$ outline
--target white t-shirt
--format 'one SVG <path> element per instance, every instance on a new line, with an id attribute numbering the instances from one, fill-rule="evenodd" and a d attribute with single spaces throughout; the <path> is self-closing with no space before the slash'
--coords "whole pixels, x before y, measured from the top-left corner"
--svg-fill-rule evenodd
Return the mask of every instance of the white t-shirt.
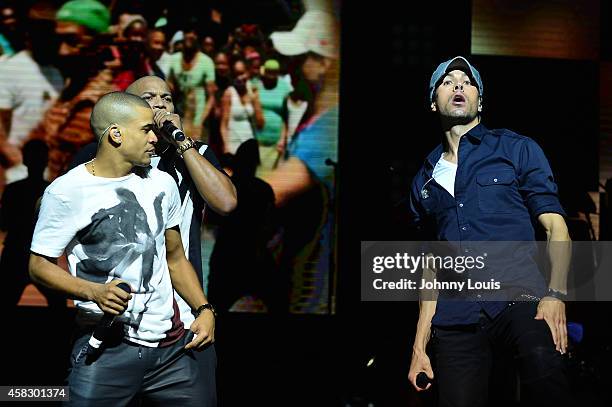
<path id="1" fill-rule="evenodd" d="M 74 276 L 103 284 L 117 278 L 129 282 L 133 291 L 127 310 L 120 317 L 126 324 L 127 340 L 151 347 L 164 346 L 183 330 L 175 300 L 166 259 L 165 240 L 165 231 L 181 223 L 181 202 L 176 184 L 170 175 L 152 168 L 144 178 L 133 173 L 119 178 L 107 178 L 92 176 L 82 164 L 57 179 L 46 189 L 42 200 L 40 213 L 33 236 L 31 251 L 49 257 L 56 258 L 66 251 L 70 273 Z M 81 321 L 94 321 L 100 317 L 101 311 L 94 302 L 75 300 Z"/>
<path id="2" fill-rule="evenodd" d="M 457 168 L 457 164 L 447 161 L 443 157 L 443 153 L 435 166 L 432 174 L 435 181 L 443 187 L 454 197 L 454 186 Z"/>
<path id="3" fill-rule="evenodd" d="M 40 121 L 46 111 L 57 98 L 63 87 L 63 79 L 60 73 L 56 68 L 48 66 L 42 67 L 35 62 L 27 51 L 21 51 L 4 62 L 0 66 L 0 109 L 12 109 L 12 116 L 10 132 L 8 136 L 8 142 L 16 146 L 20 147 L 31 131 Z"/>

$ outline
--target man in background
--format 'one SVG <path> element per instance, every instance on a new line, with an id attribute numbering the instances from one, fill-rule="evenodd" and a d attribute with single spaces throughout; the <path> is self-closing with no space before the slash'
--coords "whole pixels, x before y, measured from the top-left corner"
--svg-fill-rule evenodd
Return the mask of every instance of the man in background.
<path id="1" fill-rule="evenodd" d="M 46 113 L 39 125 L 32 130 L 28 138 L 44 140 L 49 147 L 49 180 L 53 179 L 65 172 L 75 153 L 83 146 L 93 141 L 94 137 L 89 127 L 89 120 L 93 106 L 102 95 L 116 89 L 113 83 L 113 72 L 105 66 L 103 49 L 100 45 L 101 35 L 107 31 L 110 21 L 110 14 L 106 6 L 96 0 L 70 0 L 58 10 L 56 17 L 57 24 L 55 31 L 59 41 L 58 65 L 66 81 L 58 99 Z"/>
<path id="2" fill-rule="evenodd" d="M 23 179 L 28 176 L 27 169 L 22 160 L 21 150 L 30 133 L 39 123 L 45 113 L 57 99 L 63 87 L 63 77 L 54 64 L 57 58 L 57 47 L 54 33 L 55 25 L 54 16 L 55 10 L 45 7 L 45 3 L 38 2 L 30 8 L 24 34 L 26 48 L 18 52 L 0 65 L 0 160 L 5 170 L 4 176 L 7 184 Z"/>

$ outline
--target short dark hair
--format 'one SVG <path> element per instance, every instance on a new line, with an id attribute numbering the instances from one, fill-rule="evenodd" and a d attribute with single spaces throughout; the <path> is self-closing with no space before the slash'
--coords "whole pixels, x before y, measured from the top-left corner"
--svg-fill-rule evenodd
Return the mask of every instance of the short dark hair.
<path id="1" fill-rule="evenodd" d="M 96 103 L 93 108 L 90 119 L 90 126 L 99 142 L 108 126 L 113 123 L 120 124 L 133 118 L 134 112 L 134 107 L 138 106 L 150 109 L 148 103 L 138 96 L 123 92 L 116 91 L 108 93 L 102 96 Z"/>

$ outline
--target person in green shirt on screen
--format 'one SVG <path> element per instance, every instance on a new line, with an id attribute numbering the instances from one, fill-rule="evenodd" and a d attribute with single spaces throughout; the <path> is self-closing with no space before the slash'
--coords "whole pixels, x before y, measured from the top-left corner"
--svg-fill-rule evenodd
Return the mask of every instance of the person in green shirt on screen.
<path id="1" fill-rule="evenodd" d="M 262 68 L 262 76 L 251 81 L 252 86 L 258 89 L 261 104 L 264 116 L 264 127 L 256 132 L 256 138 L 259 144 L 260 159 L 261 163 L 258 169 L 258 176 L 263 174 L 275 168 L 278 163 L 280 157 L 284 154 L 287 143 L 287 133 L 282 119 L 283 102 L 287 95 L 293 90 L 292 86 L 288 81 L 279 78 L 280 67 L 278 61 L 269 58 L 264 64 Z"/>
<path id="2" fill-rule="evenodd" d="M 213 60 L 208 56 L 199 50 L 199 36 L 196 27 L 190 27 L 184 31 L 184 39 L 183 50 L 171 55 L 168 77 L 178 108 L 182 112 L 184 120 L 183 125 L 185 130 L 193 139 L 208 143 L 208 134 L 203 127 L 206 120 L 213 108 L 215 100 L 214 96 L 215 88 L 215 68 Z"/>

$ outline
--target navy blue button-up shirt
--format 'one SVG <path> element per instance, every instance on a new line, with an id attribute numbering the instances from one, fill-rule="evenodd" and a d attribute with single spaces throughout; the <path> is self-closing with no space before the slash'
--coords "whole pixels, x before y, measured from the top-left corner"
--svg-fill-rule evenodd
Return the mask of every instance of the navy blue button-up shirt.
<path id="1" fill-rule="evenodd" d="M 566 215 L 559 202 L 556 185 L 548 162 L 541 148 L 531 139 L 506 129 L 490 130 L 480 123 L 460 138 L 458 153 L 458 164 L 454 188 L 454 197 L 433 179 L 433 170 L 443 151 L 443 145 L 439 145 L 430 153 L 412 183 L 409 200 L 409 210 L 413 219 L 419 226 L 431 228 L 436 240 L 462 242 L 475 241 L 535 241 L 534 223 L 540 214 L 551 213 Z M 453 325 L 477 323 L 481 309 L 493 318 L 507 306 L 507 302 L 495 301 L 446 301 L 441 293 L 432 323 L 436 325 Z M 532 288 L 531 293 L 540 296 L 546 291 L 546 284 L 534 261 L 530 267 L 511 267 L 513 275 L 504 278 L 519 281 Z M 509 258 L 508 262 L 517 260 Z"/>

